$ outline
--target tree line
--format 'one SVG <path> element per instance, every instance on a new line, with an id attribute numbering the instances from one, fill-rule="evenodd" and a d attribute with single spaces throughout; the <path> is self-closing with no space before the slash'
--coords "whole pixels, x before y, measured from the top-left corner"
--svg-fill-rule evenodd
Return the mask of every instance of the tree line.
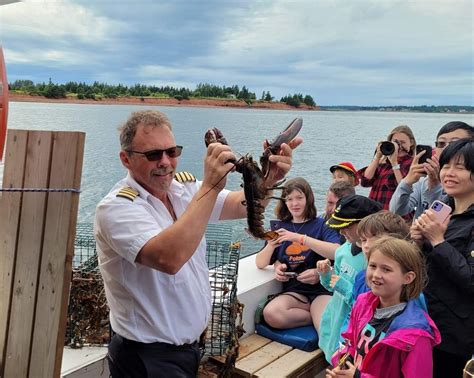
<path id="1" fill-rule="evenodd" d="M 249 104 L 257 100 L 256 94 L 252 92 L 245 86 L 240 87 L 237 85 L 220 87 L 216 85 L 205 83 L 199 83 L 193 91 L 187 88 L 175 88 L 171 86 L 149 86 L 138 84 L 129 87 L 121 84 L 116 85 L 112 85 L 95 81 L 92 85 L 81 82 L 68 82 L 64 84 L 56 84 L 50 79 L 48 83 L 35 83 L 30 80 L 17 80 L 13 83 L 9 83 L 9 90 L 27 94 L 59 99 L 69 96 L 77 96 L 77 99 L 89 99 L 100 100 L 104 98 L 112 99 L 120 97 L 140 97 L 175 98 L 178 100 L 184 100 L 192 98 L 211 98 L 226 99 L 233 98 L 247 102 Z M 292 95 L 290 94 L 281 98 L 280 101 L 294 107 L 299 107 L 302 103 L 315 108 L 316 104 L 311 95 L 296 94 Z M 269 91 L 264 91 L 258 100 L 272 102 L 274 98 Z"/>
<path id="2" fill-rule="evenodd" d="M 341 105 L 337 106 L 320 106 L 321 110 L 348 111 L 371 111 L 404 112 L 412 112 L 435 113 L 474 113 L 474 107 L 466 105 L 432 105 L 404 106 L 400 105 L 386 106 L 356 106 Z"/>

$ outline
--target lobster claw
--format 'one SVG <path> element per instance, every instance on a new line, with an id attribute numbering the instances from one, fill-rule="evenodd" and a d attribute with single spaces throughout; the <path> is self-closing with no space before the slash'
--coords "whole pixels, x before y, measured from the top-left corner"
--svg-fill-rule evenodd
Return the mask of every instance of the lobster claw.
<path id="1" fill-rule="evenodd" d="M 206 131 L 204 139 L 205 139 L 205 144 L 208 148 L 209 144 L 218 142 L 225 145 L 228 145 L 228 143 L 222 132 L 217 128 L 211 128 Z"/>
<path id="2" fill-rule="evenodd" d="M 297 136 L 302 127 L 303 123 L 302 118 L 295 118 L 288 126 L 269 143 L 267 140 L 268 146 L 264 151 L 260 159 L 260 163 L 264 177 L 267 178 L 269 173 L 270 167 L 269 156 L 273 154 L 277 154 L 279 152 L 280 148 L 283 143 L 288 143 Z"/>

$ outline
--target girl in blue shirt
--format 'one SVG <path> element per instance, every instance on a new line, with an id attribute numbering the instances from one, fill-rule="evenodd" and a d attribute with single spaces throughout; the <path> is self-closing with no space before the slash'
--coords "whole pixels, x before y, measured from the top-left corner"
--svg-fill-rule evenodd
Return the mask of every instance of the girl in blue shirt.
<path id="1" fill-rule="evenodd" d="M 327 258 L 333 259 L 339 240 L 338 233 L 324 224 L 324 219 L 318 218 L 314 202 L 314 194 L 308 182 L 300 176 L 287 182 L 283 191 L 282 198 L 277 205 L 275 211 L 278 221 L 271 221 L 272 229 L 277 231 L 279 237 L 267 243 L 264 247 L 256 256 L 256 266 L 261 269 L 273 264 L 275 268 L 275 278 L 283 283 L 283 289 L 282 293 L 269 302 L 263 312 L 264 320 L 272 327 L 282 329 L 291 328 L 313 324 L 318 332 L 321 315 L 331 295 L 320 283 L 316 268 L 317 261 Z"/>

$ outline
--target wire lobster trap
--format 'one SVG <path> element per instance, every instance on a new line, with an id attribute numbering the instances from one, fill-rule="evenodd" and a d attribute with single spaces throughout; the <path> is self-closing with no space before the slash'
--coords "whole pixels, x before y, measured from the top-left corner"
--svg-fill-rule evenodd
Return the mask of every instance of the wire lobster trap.
<path id="1" fill-rule="evenodd" d="M 95 241 L 93 234 L 93 225 L 88 223 L 77 224 L 75 243 L 75 255 L 73 261 L 73 270 L 69 301 L 67 325 L 66 330 L 65 345 L 79 348 L 86 345 L 101 345 L 108 344 L 111 336 L 110 332 L 109 311 L 106 300 L 103 282 L 99 269 Z M 235 322 L 243 310 L 237 300 L 237 282 L 240 251 L 240 243 L 231 243 L 232 237 L 232 230 L 231 226 L 220 224 L 210 224 L 206 231 L 207 248 L 206 257 L 209 268 L 209 276 L 212 298 L 212 306 L 210 319 L 204 341 L 206 355 L 217 356 L 222 355 L 235 344 L 241 332 Z"/>
<path id="2" fill-rule="evenodd" d="M 65 340 L 65 345 L 79 348 L 85 345 L 103 345 L 108 344 L 110 337 L 110 333 L 109 312 L 106 300 L 103 282 L 99 269 L 94 236 L 93 235 L 93 225 L 88 223 L 81 223 L 76 226 L 75 251 L 73 260 L 72 275 L 69 298 L 68 313 Z"/>
<path id="3" fill-rule="evenodd" d="M 240 252 L 240 243 L 230 243 L 227 241 L 211 240 L 207 240 L 207 246 L 206 255 L 209 268 L 209 276 L 212 298 L 212 307 L 210 319 L 205 337 L 205 353 L 212 356 L 218 356 L 222 355 L 237 342 L 240 335 L 240 331 L 236 325 L 238 317 L 242 315 L 242 309 L 237 299 L 237 281 Z M 219 237 L 223 237 L 222 233 Z"/>

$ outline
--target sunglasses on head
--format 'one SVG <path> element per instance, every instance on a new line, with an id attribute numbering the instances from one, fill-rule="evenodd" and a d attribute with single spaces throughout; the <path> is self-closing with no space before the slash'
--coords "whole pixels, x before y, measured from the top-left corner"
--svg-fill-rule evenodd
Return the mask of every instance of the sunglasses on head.
<path id="1" fill-rule="evenodd" d="M 181 146 L 177 145 L 177 146 L 166 149 L 157 149 L 143 152 L 131 150 L 127 150 L 126 152 L 130 153 L 134 153 L 144 155 L 148 161 L 158 161 L 162 159 L 164 152 L 170 158 L 175 158 L 180 156 L 182 152 L 183 146 Z"/>

